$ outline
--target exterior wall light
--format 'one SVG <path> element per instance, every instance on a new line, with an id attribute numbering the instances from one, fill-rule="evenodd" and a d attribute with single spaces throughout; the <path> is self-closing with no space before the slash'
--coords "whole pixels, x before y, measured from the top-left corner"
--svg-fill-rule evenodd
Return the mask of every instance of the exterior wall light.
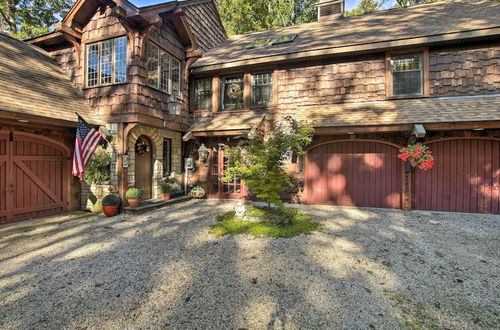
<path id="1" fill-rule="evenodd" d="M 181 113 L 181 104 L 183 103 L 181 99 L 178 97 L 178 93 L 176 92 L 174 92 L 167 102 L 168 111 L 170 115 L 180 115 Z"/>
<path id="2" fill-rule="evenodd" d="M 205 163 L 207 162 L 209 154 L 209 149 L 202 143 L 198 150 L 199 158 Z"/>

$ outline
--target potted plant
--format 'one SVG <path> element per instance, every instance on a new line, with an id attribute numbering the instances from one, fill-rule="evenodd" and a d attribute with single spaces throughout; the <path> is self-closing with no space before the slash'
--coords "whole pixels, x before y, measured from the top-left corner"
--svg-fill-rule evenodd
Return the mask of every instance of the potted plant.
<path id="1" fill-rule="evenodd" d="M 171 197 L 171 193 L 172 193 L 174 189 L 173 186 L 167 183 L 165 183 L 160 186 L 160 190 L 161 196 L 163 200 L 169 200 Z"/>
<path id="2" fill-rule="evenodd" d="M 121 200 L 119 196 L 113 193 L 110 193 L 103 198 L 102 203 L 102 208 L 103 212 L 107 217 L 111 217 L 117 215 L 118 213 Z"/>
<path id="3" fill-rule="evenodd" d="M 131 188 L 126 192 L 125 196 L 130 207 L 137 207 L 142 196 L 142 192 L 137 188 L 133 187 L 135 188 Z"/>
<path id="4" fill-rule="evenodd" d="M 200 199 L 204 197 L 205 193 L 205 191 L 202 187 L 198 186 L 194 186 L 191 191 L 190 194 L 193 198 L 197 198 Z"/>
<path id="5" fill-rule="evenodd" d="M 425 171 L 432 168 L 434 165 L 434 161 L 431 150 L 430 151 L 429 147 L 422 143 L 415 143 L 402 148 L 399 151 L 398 158 L 405 162 L 408 161 L 412 167 L 417 167 L 420 169 Z"/>

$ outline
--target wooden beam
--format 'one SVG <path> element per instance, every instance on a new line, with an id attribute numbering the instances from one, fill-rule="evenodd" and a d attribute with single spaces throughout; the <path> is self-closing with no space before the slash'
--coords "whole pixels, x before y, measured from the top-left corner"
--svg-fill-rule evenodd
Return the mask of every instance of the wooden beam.
<path id="1" fill-rule="evenodd" d="M 500 129 L 500 121 L 486 121 L 484 122 L 462 122 L 440 123 L 435 123 L 423 124 L 427 131 L 448 130 L 452 130 L 475 129 Z"/>
<path id="2" fill-rule="evenodd" d="M 375 126 L 356 126 L 348 127 L 350 126 L 338 127 L 315 127 L 315 131 L 314 134 L 319 135 L 342 135 L 352 133 L 366 133 L 389 132 L 395 132 L 406 131 L 410 132 L 413 128 L 413 124 L 405 124 L 401 125 L 397 125 Z"/>
<path id="3" fill-rule="evenodd" d="M 101 116 L 106 123 L 139 123 L 152 126 L 159 128 L 169 129 L 174 131 L 183 132 L 188 130 L 189 126 L 173 122 L 167 122 L 166 124 L 164 119 L 143 114 L 133 113 L 125 113 L 121 114 L 110 114 Z"/>
<path id="4" fill-rule="evenodd" d="M 69 35 L 76 39 L 81 40 L 82 37 L 82 33 L 75 31 L 74 29 L 63 23 L 57 23 L 56 26 L 57 31 L 61 32 L 64 34 Z"/>

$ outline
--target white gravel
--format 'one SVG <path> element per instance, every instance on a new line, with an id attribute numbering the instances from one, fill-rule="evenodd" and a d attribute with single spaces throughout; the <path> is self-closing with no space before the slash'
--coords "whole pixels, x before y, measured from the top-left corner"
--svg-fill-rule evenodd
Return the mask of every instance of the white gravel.
<path id="1" fill-rule="evenodd" d="M 215 237 L 209 233 L 209 225 L 215 223 L 215 214 L 234 206 L 233 202 L 195 200 L 139 216 L 122 215 L 114 218 L 92 216 L 59 223 L 55 222 L 16 231 L 0 231 L 0 329 L 65 328 L 224 329 L 429 328 L 497 328 L 500 323 L 499 279 L 500 241 L 500 216 L 450 213 L 412 212 L 389 210 L 299 206 L 313 215 L 324 224 L 324 232 L 287 239 L 255 238 L 248 236 Z"/>

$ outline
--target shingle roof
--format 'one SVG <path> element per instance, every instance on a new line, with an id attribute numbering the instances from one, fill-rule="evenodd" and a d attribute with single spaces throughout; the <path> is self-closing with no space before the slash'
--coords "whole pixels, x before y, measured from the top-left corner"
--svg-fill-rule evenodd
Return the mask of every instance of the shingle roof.
<path id="1" fill-rule="evenodd" d="M 374 102 L 303 106 L 299 109 L 289 108 L 286 113 L 293 114 L 294 119 L 315 122 L 314 127 L 333 127 L 411 124 L 467 122 L 500 121 L 500 94 L 493 95 L 469 96 L 438 98 L 409 99 Z"/>
<path id="2" fill-rule="evenodd" d="M 402 42 L 414 38 L 422 38 L 421 43 L 429 42 L 440 36 L 448 35 L 452 39 L 452 33 L 464 33 L 470 31 L 481 31 L 480 36 L 490 33 L 499 34 L 494 28 L 500 28 L 500 3 L 492 0 L 446 0 L 439 2 L 406 8 L 392 9 L 366 15 L 340 18 L 319 23 L 317 22 L 247 34 L 232 36 L 218 47 L 208 52 L 193 65 L 194 71 L 202 71 L 202 67 L 223 64 L 227 67 L 231 67 L 231 62 L 235 65 L 245 65 L 260 59 L 265 62 L 271 62 L 278 59 L 282 60 L 301 57 L 297 54 L 310 55 L 312 51 L 319 51 L 318 56 L 327 51 L 340 53 L 346 51 L 349 46 L 370 49 L 374 45 L 391 41 L 390 48 L 397 45 L 394 41 Z M 293 42 L 279 45 L 268 45 L 260 48 L 246 49 L 245 47 L 253 41 L 261 39 L 272 39 L 285 35 L 294 33 L 299 35 Z"/>
<path id="3" fill-rule="evenodd" d="M 76 111 L 91 124 L 99 125 L 104 124 L 99 116 L 95 114 L 79 92 L 72 85 L 70 81 L 47 53 L 38 48 L 0 33 L 0 110 L 61 120 L 71 122 L 77 122 Z"/>
<path id="4" fill-rule="evenodd" d="M 258 127 L 262 122 L 264 118 L 264 115 L 255 115 L 249 114 L 251 115 L 223 116 L 216 117 L 202 118 L 198 119 L 188 130 L 183 138 L 187 140 L 192 133 L 200 132 L 221 131 L 251 130 Z"/>

